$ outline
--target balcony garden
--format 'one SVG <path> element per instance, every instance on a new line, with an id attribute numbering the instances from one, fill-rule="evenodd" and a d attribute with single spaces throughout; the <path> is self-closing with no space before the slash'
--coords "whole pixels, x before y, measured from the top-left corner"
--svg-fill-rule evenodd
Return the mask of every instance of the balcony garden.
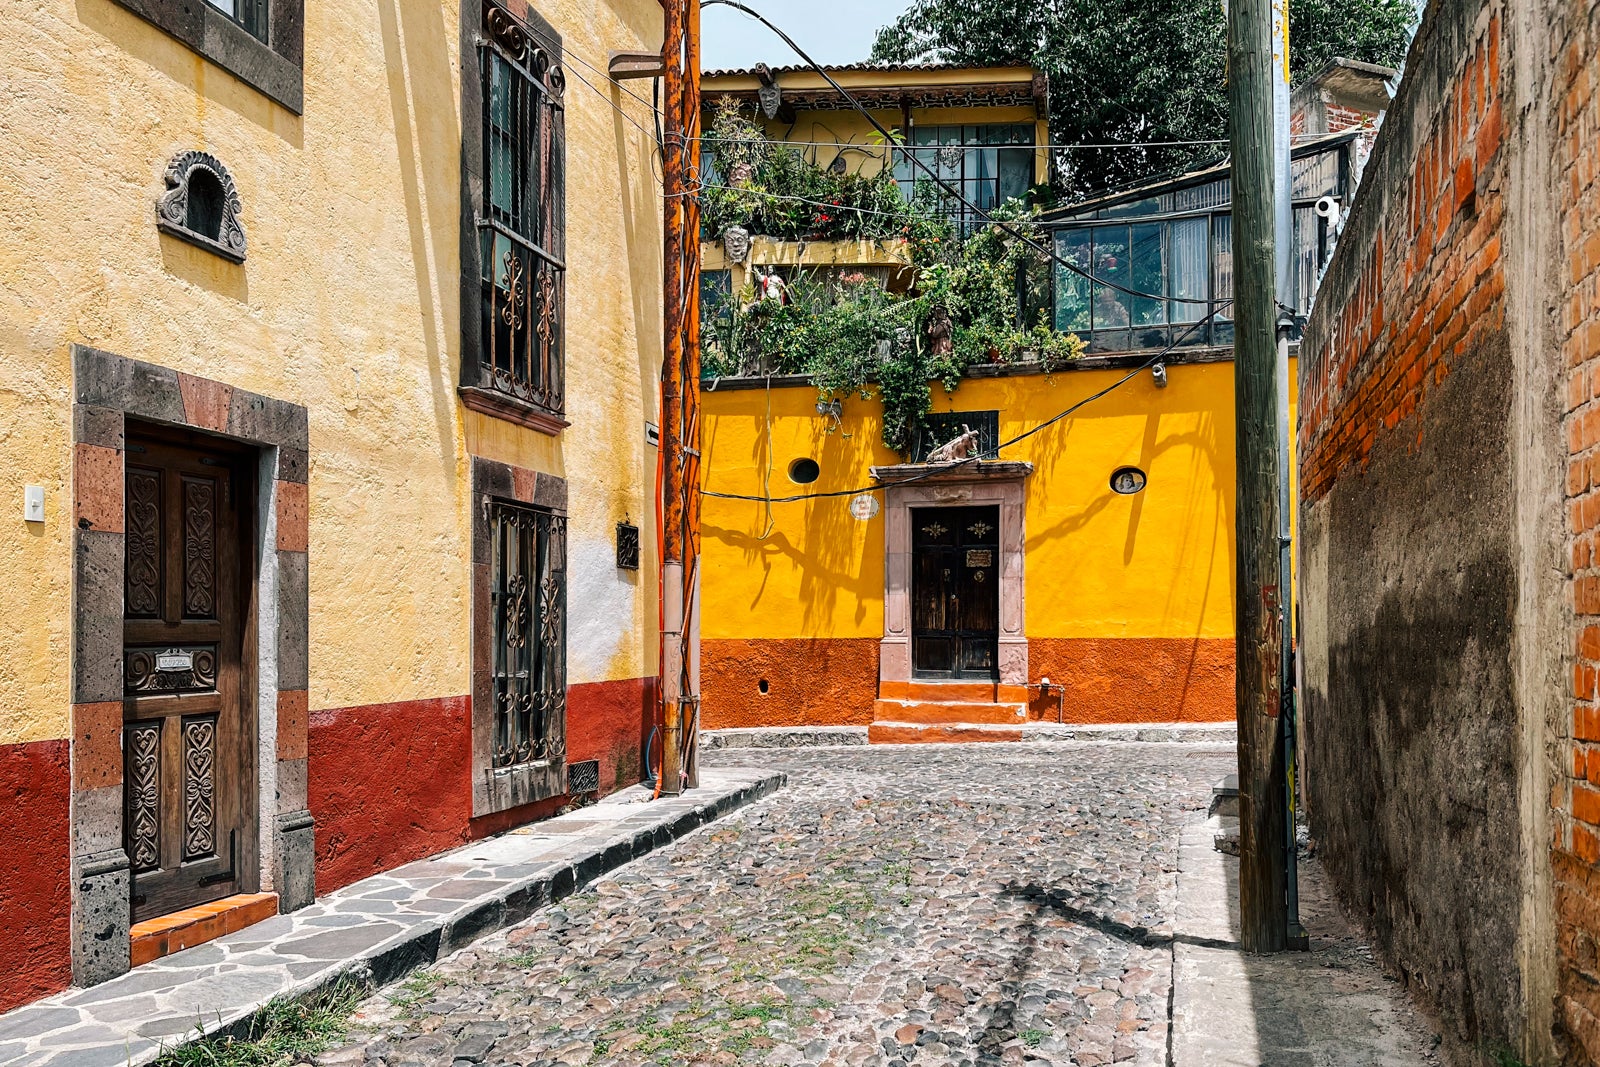
<path id="1" fill-rule="evenodd" d="M 961 238 L 949 222 L 952 214 L 931 195 L 908 202 L 892 173 L 843 173 L 811 163 L 795 148 L 770 141 L 733 101 L 722 101 L 704 140 L 711 166 L 701 196 L 703 238 L 720 242 L 730 230 L 787 241 L 864 240 L 890 245 L 910 266 L 910 287 L 895 292 L 870 270 L 826 268 L 781 270 L 756 266 L 742 291 L 702 294 L 703 367 L 706 377 L 808 374 L 824 397 L 879 397 L 884 405 L 884 444 L 907 454 L 931 407 L 929 381 L 954 391 L 970 366 L 1035 361 L 1049 371 L 1080 357 L 1085 345 L 1076 335 L 1059 333 L 1050 322 L 1050 261 L 1027 243 L 1043 247 L 1049 239 L 1034 223 L 1036 208 L 1014 199 L 989 212 L 1026 236 L 1027 242 L 989 225 Z"/>

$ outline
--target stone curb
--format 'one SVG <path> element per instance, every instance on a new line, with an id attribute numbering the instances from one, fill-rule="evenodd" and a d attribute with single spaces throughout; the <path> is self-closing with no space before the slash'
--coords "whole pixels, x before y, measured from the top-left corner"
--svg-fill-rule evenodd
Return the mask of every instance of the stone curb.
<path id="1" fill-rule="evenodd" d="M 352 980 L 369 989 L 392 983 L 415 969 L 431 964 L 484 936 L 527 919 L 539 909 L 567 897 L 602 876 L 775 791 L 787 783 L 787 774 L 761 772 L 759 776 L 728 784 L 726 791 L 699 802 L 693 793 L 655 802 L 588 840 L 577 840 L 527 876 L 504 882 L 439 918 L 416 921 L 391 936 L 305 977 L 194 1020 L 186 1030 L 157 1040 L 130 1033 L 112 1036 L 105 1025 L 88 1019 L 74 1027 L 95 1030 L 77 1041 L 72 1029 L 32 1032 L 45 1042 L 46 1059 L 24 1054 L 24 1061 L 52 1067 L 141 1067 L 173 1049 L 210 1036 L 243 1036 L 263 1008 L 271 1001 L 307 999 L 331 990 L 338 982 Z M 52 1003 L 88 992 L 76 989 L 0 1016 L 0 1038 L 5 1038 L 6 1023 L 27 1025 L 23 1016 L 52 1009 Z M 652 812 L 661 815 L 660 821 L 645 821 Z M 0 1039 L 0 1053 L 13 1050 Z M 471 843 L 445 856 L 476 847 Z M 268 922 L 294 919 L 289 914 Z M 248 928 L 230 937 L 250 934 Z M 528 824 L 536 833 L 541 823 Z"/>
<path id="2" fill-rule="evenodd" d="M 1237 729 L 1233 723 L 1166 723 L 1098 725 L 1039 722 L 1024 726 L 1024 741 L 1066 741 L 1137 742 L 1210 744 L 1237 744 Z"/>
<path id="3" fill-rule="evenodd" d="M 1097 725 L 1032 722 L 1022 726 L 1022 742 L 1134 742 L 1212 744 L 1236 744 L 1236 727 L 1226 723 L 1162 723 Z M 768 749 L 846 746 L 864 746 L 868 744 L 868 728 L 864 726 L 839 726 L 835 727 L 784 727 L 738 728 L 701 731 L 701 744 L 704 749 Z"/>
<path id="4" fill-rule="evenodd" d="M 864 726 L 804 726 L 791 727 L 734 728 L 702 731 L 700 737 L 702 747 L 708 749 L 739 748 L 792 748 L 838 746 L 865 746 L 868 742 L 868 728 Z"/>

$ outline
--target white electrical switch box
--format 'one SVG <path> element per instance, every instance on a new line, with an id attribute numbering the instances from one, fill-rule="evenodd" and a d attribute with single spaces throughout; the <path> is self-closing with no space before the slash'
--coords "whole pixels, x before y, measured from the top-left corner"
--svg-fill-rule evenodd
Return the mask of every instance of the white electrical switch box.
<path id="1" fill-rule="evenodd" d="M 45 522 L 44 507 L 44 487 L 35 485 L 27 485 L 25 489 L 25 502 L 24 517 L 26 522 Z"/>

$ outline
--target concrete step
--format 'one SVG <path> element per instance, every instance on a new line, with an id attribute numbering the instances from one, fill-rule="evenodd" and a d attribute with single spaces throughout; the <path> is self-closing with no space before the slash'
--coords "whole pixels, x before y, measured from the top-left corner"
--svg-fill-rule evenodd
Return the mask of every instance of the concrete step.
<path id="1" fill-rule="evenodd" d="M 1026 706 L 1022 704 L 905 701 L 881 699 L 875 702 L 874 720 L 926 724 L 995 724 L 1014 725 L 1026 722 Z"/>
<path id="2" fill-rule="evenodd" d="M 1213 816 L 1225 816 L 1235 818 L 1239 817 L 1239 790 L 1237 773 L 1230 773 L 1214 786 L 1209 814 Z"/>
<path id="3" fill-rule="evenodd" d="M 949 681 L 883 681 L 879 687 L 880 699 L 919 702 L 1027 703 L 1029 696 L 1027 687 L 1022 685 L 1005 685 L 989 682 Z"/>
<path id="4" fill-rule="evenodd" d="M 1021 741 L 1024 735 L 1020 725 L 1010 727 L 990 724 L 923 723 L 880 721 L 868 726 L 869 744 L 963 743 L 976 742 Z"/>

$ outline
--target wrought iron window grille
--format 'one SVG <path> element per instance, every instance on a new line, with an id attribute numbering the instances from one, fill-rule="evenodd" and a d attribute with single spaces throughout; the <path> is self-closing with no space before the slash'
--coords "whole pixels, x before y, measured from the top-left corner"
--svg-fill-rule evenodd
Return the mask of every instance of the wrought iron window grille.
<path id="1" fill-rule="evenodd" d="M 485 6 L 486 41 L 478 50 L 482 95 L 482 194 L 474 212 L 479 244 L 480 313 L 478 342 L 479 383 L 558 418 L 564 412 L 564 298 L 566 265 L 562 257 L 564 174 L 564 74 L 558 61 L 519 20 L 500 7 Z"/>
<path id="2" fill-rule="evenodd" d="M 988 459 L 996 458 L 993 454 L 999 443 L 998 409 L 933 413 L 928 415 L 923 426 L 916 435 L 912 458 L 913 463 L 926 463 L 930 453 L 958 437 L 968 429 L 978 432 L 976 451 Z"/>
<path id="3" fill-rule="evenodd" d="M 560 762 L 565 757 L 566 642 L 566 519 L 549 511 L 497 501 L 490 502 L 490 530 L 492 541 L 491 611 L 493 622 L 493 652 L 492 671 L 494 718 L 492 756 L 495 770 L 540 761 Z"/>

